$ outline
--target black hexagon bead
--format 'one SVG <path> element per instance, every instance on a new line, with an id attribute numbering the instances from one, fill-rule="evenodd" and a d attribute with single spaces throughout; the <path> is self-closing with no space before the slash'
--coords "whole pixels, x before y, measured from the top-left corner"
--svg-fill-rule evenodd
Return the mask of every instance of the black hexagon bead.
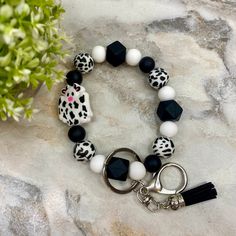
<path id="1" fill-rule="evenodd" d="M 183 111 L 182 107 L 174 100 L 167 100 L 169 101 L 164 101 L 160 102 L 158 107 L 157 110 L 157 114 L 161 121 L 178 121 L 180 118 Z"/>
<path id="2" fill-rule="evenodd" d="M 126 47 L 118 41 L 116 41 L 111 44 L 107 46 L 106 57 L 107 62 L 108 62 L 115 67 L 119 66 L 120 65 L 124 62 L 125 62 L 126 54 Z"/>
<path id="3" fill-rule="evenodd" d="M 112 158 L 108 163 L 106 167 L 107 175 L 108 178 L 111 179 L 123 181 L 126 181 L 128 175 L 129 167 L 129 160 L 117 157 L 112 157 Z"/>

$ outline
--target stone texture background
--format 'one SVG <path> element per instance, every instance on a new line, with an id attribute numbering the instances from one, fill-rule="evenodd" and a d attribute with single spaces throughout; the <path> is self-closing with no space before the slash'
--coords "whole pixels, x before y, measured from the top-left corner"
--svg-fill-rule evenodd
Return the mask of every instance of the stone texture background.
<path id="1" fill-rule="evenodd" d="M 73 144 L 67 139 L 68 127 L 59 121 L 57 115 L 57 100 L 63 84 L 59 84 L 49 93 L 43 87 L 35 98 L 40 111 L 31 123 L 23 121 L 19 123 L 10 122 L 0 122 L 0 235 L 77 235 L 100 236 L 113 235 L 117 236 L 195 235 L 236 235 L 236 207 L 234 203 L 236 191 L 235 157 L 236 151 L 236 6 L 235 0 L 175 0 L 171 1 L 153 0 L 99 0 L 62 0 L 66 12 L 61 26 L 73 37 L 73 43 L 70 47 L 71 57 L 64 66 L 65 72 L 71 69 L 71 60 L 76 52 L 84 51 L 91 52 L 92 47 L 99 44 L 106 45 L 117 39 L 124 43 L 128 48 L 139 48 L 143 54 L 153 56 L 159 66 L 165 68 L 171 76 L 170 85 L 176 89 L 177 99 L 185 110 L 179 125 L 179 133 L 174 139 L 177 151 L 170 160 L 182 164 L 189 173 L 189 188 L 207 181 L 213 181 L 216 185 L 219 195 L 217 200 L 182 209 L 177 212 L 169 212 L 163 211 L 155 215 L 144 210 L 137 201 L 134 194 L 121 196 L 113 193 L 105 186 L 101 177 L 90 172 L 88 165 L 76 162 L 72 157 Z M 91 96 L 91 104 L 95 115 L 92 123 L 85 125 L 89 138 L 97 146 L 97 153 L 108 154 L 116 148 L 124 146 L 132 148 L 143 157 L 151 152 L 151 143 L 158 134 L 159 122 L 155 116 L 154 111 L 158 103 L 157 93 L 150 88 L 144 75 L 137 69 L 124 66 L 115 69 L 106 64 L 96 66 L 96 70 L 84 79 L 84 85 Z M 171 180 L 176 172 L 170 172 L 165 183 L 174 184 Z"/>

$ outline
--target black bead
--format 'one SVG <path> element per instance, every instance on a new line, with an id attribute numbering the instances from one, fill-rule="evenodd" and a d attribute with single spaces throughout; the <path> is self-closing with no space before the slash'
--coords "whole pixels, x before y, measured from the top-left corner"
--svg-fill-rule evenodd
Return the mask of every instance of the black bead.
<path id="1" fill-rule="evenodd" d="M 66 76 L 67 78 L 66 80 L 68 85 L 73 86 L 74 83 L 81 84 L 82 82 L 82 76 L 81 72 L 77 70 L 72 70 L 74 71 L 69 71 Z"/>
<path id="2" fill-rule="evenodd" d="M 79 126 L 73 126 L 69 129 L 68 134 L 69 139 L 73 142 L 78 142 L 82 141 L 85 137 L 86 136 L 86 132 L 84 128 L 83 127 L 78 125 Z"/>
<path id="3" fill-rule="evenodd" d="M 145 73 L 149 73 L 150 71 L 154 69 L 155 65 L 155 60 L 154 62 L 153 58 L 147 56 L 145 57 L 144 57 L 140 60 L 139 65 L 140 70 Z"/>
<path id="4" fill-rule="evenodd" d="M 112 158 L 108 163 L 106 167 L 107 175 L 108 178 L 111 179 L 123 181 L 126 181 L 128 175 L 129 167 L 129 160 L 116 157 L 112 157 Z"/>
<path id="5" fill-rule="evenodd" d="M 107 45 L 106 58 L 107 62 L 108 62 L 115 67 L 119 66 L 120 65 L 124 62 L 125 62 L 126 54 L 126 47 L 118 41 L 116 41 L 114 42 L 108 46 Z"/>
<path id="6" fill-rule="evenodd" d="M 147 171 L 152 173 L 156 172 L 161 168 L 162 164 L 160 158 L 156 155 L 149 155 L 145 158 L 144 163 L 144 165 Z"/>
<path id="7" fill-rule="evenodd" d="M 161 121 L 178 121 L 180 118 L 183 111 L 182 107 L 174 100 L 167 100 L 169 101 L 164 101 L 160 102 L 160 103 L 157 110 L 157 114 L 159 117 Z"/>

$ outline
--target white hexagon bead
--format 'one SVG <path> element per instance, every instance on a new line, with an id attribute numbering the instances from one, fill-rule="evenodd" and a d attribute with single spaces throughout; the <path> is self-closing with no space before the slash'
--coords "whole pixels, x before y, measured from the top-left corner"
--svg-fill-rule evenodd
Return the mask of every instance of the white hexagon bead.
<path id="1" fill-rule="evenodd" d="M 174 99 L 176 94 L 174 89 L 170 86 L 165 86 L 161 88 L 158 92 L 158 96 L 161 102 L 162 101 L 172 100 Z"/>
<path id="2" fill-rule="evenodd" d="M 168 137 L 173 137 L 177 134 L 178 130 L 178 126 L 176 125 L 177 124 L 171 121 L 165 121 L 167 122 L 163 122 L 160 126 L 160 133 L 165 136 Z"/>
<path id="3" fill-rule="evenodd" d="M 95 155 L 90 161 L 90 169 L 95 173 L 101 173 L 103 169 L 104 164 L 106 157 L 103 155 Z"/>
<path id="4" fill-rule="evenodd" d="M 95 46 L 92 51 L 92 57 L 96 63 L 103 63 L 106 59 L 106 51 L 105 47 L 101 46 Z"/>
<path id="5" fill-rule="evenodd" d="M 142 57 L 142 56 L 140 51 L 136 49 L 132 49 L 128 50 L 128 51 L 126 55 L 126 63 L 131 66 L 137 66 L 139 63 Z"/>
<path id="6" fill-rule="evenodd" d="M 146 173 L 146 169 L 142 162 L 136 161 L 135 161 L 131 163 L 129 169 L 129 177 L 133 180 L 138 180 L 136 181 L 143 179 L 145 177 Z"/>

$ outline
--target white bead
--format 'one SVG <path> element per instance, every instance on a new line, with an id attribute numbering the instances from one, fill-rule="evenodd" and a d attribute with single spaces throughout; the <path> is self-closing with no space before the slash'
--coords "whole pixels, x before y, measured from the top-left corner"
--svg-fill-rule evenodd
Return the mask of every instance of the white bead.
<path id="1" fill-rule="evenodd" d="M 102 46 L 95 46 L 92 51 L 92 57 L 96 63 L 101 63 L 105 61 L 106 57 L 106 49 Z"/>
<path id="2" fill-rule="evenodd" d="M 126 63 L 131 66 L 135 66 L 138 65 L 142 57 L 142 56 L 140 51 L 136 49 L 132 49 L 128 50 L 128 51 L 126 55 Z"/>
<path id="3" fill-rule="evenodd" d="M 140 180 L 144 178 L 146 174 L 146 169 L 143 164 L 144 163 L 137 161 L 135 161 L 131 163 L 129 169 L 129 175 L 131 179 L 136 180 Z"/>
<path id="4" fill-rule="evenodd" d="M 163 122 L 160 126 L 160 133 L 165 136 L 168 137 L 172 137 L 176 135 L 178 131 L 178 127 L 177 127 L 176 123 L 175 123 L 171 121 L 165 121 L 167 122 Z"/>
<path id="5" fill-rule="evenodd" d="M 165 101 L 174 99 L 176 94 L 174 89 L 172 87 L 168 86 L 165 86 L 161 88 L 158 92 L 158 96 L 160 100 L 161 101 Z"/>
<path id="6" fill-rule="evenodd" d="M 105 160 L 105 156 L 103 155 L 95 155 L 95 156 L 91 158 L 90 163 L 90 168 L 93 172 L 97 173 L 101 173 L 103 169 L 103 167 Z"/>

